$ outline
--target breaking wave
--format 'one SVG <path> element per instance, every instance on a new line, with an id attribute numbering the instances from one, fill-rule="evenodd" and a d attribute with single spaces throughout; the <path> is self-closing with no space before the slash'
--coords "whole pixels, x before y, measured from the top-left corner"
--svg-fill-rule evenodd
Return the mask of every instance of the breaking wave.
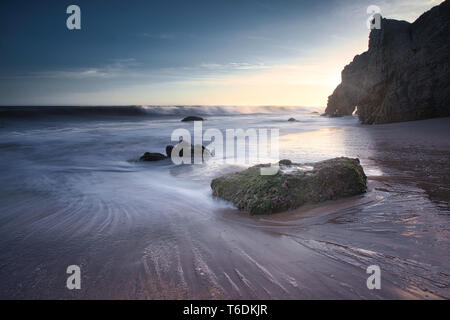
<path id="1" fill-rule="evenodd" d="M 112 117 L 119 116 L 134 117 L 183 116 L 187 115 L 206 116 L 221 116 L 241 114 L 259 114 L 282 113 L 287 113 L 295 111 L 317 111 L 313 108 L 299 107 L 273 106 L 249 106 L 245 107 L 241 106 L 141 106 L 136 105 L 132 106 L 44 106 L 22 107 L 0 107 L 0 116 L 14 118 L 39 118 L 51 116 L 74 117 L 79 117 L 83 118 L 90 117 Z"/>

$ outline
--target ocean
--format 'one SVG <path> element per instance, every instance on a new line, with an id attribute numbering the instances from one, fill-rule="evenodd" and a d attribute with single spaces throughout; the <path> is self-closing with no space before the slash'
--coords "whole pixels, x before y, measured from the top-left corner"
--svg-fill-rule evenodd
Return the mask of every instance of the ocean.
<path id="1" fill-rule="evenodd" d="M 450 298 L 449 283 L 449 186 L 448 182 L 450 145 L 448 141 L 450 118 L 376 126 L 361 126 L 356 116 L 337 118 L 321 117 L 317 108 L 287 107 L 170 107 L 140 106 L 112 107 L 0 107 L 0 298 L 136 299 L 181 298 L 193 299 L 230 298 Z M 201 165 L 175 165 L 169 160 L 141 163 L 138 158 L 146 151 L 164 153 L 175 129 L 193 130 L 193 123 L 179 121 L 190 114 L 205 117 L 202 129 L 279 129 L 279 157 L 297 162 L 312 162 L 340 156 L 359 158 L 369 179 L 369 191 L 364 195 L 318 205 L 311 205 L 296 211 L 272 216 L 252 217 L 238 211 L 229 203 L 212 197 L 210 183 L 212 178 L 253 165 L 241 159 L 235 163 L 212 159 Z M 366 285 L 368 265 L 380 265 L 384 290 L 369 290 Z M 68 290 L 66 268 L 70 265 L 80 265 L 82 277 L 81 290 Z M 293 116 L 297 121 L 287 122 Z"/>

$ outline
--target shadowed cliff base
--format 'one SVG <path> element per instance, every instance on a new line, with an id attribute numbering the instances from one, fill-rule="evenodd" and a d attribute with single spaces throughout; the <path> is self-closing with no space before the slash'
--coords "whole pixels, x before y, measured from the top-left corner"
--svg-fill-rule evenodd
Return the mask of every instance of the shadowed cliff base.
<path id="1" fill-rule="evenodd" d="M 450 116 L 450 107 L 448 103 L 450 96 L 450 67 L 449 63 L 450 47 L 450 1 L 445 1 L 422 15 L 413 23 L 388 19 L 381 19 L 381 29 L 373 29 L 369 35 L 369 50 L 356 56 L 352 62 L 342 70 L 342 82 L 337 87 L 329 98 L 325 114 L 331 116 L 338 116 L 351 115 L 356 109 L 361 123 L 372 124 L 418 120 L 436 117 L 443 117 Z"/>

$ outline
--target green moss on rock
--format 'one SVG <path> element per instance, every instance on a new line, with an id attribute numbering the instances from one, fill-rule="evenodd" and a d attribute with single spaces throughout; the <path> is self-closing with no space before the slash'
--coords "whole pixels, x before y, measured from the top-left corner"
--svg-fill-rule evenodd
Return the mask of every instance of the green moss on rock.
<path id="1" fill-rule="evenodd" d="M 290 163 L 284 160 L 280 165 L 280 169 L 276 175 L 260 175 L 260 168 L 270 166 L 266 164 L 254 166 L 242 171 L 228 174 L 213 180 L 211 184 L 213 195 L 233 203 L 238 209 L 246 211 L 253 215 L 275 213 L 297 208 L 307 203 L 315 203 L 360 194 L 366 191 L 366 176 L 360 164 L 358 159 L 340 157 L 311 164 Z"/>

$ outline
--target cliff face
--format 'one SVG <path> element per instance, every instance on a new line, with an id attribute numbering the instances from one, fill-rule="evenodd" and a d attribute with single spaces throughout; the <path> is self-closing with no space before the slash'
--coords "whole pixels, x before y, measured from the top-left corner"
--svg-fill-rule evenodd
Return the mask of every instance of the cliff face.
<path id="1" fill-rule="evenodd" d="M 407 22 L 387 19 L 381 19 L 381 29 L 372 30 L 369 37 L 369 50 L 360 55 L 355 56 L 353 61 L 342 70 L 342 81 L 329 97 L 325 114 L 332 116 L 351 115 L 357 106 L 358 117 L 363 124 L 384 123 L 424 119 L 435 117 L 450 116 L 450 2 L 446 1 L 422 15 L 412 24 Z"/>

